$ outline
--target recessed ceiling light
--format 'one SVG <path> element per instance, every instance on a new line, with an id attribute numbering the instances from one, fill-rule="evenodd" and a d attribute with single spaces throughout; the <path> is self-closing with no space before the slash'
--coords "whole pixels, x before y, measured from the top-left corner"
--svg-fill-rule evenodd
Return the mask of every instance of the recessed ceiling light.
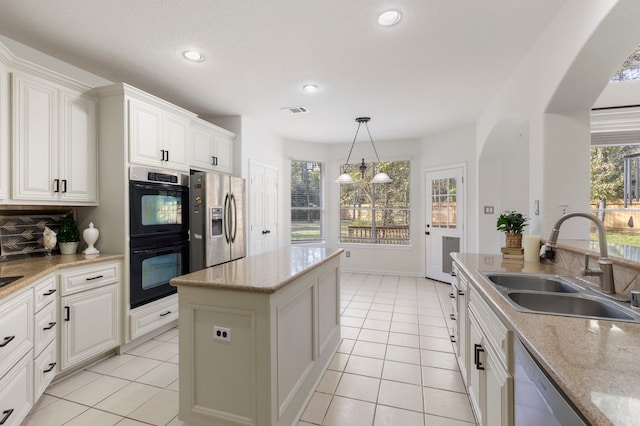
<path id="1" fill-rule="evenodd" d="M 313 93 L 317 91 L 318 90 L 318 86 L 313 84 L 307 84 L 302 87 L 302 88 L 305 92 L 309 93 Z"/>
<path id="2" fill-rule="evenodd" d="M 394 25 L 400 21 L 401 15 L 399 11 L 391 10 L 381 13 L 378 18 L 378 23 L 383 26 L 390 26 Z"/>
<path id="3" fill-rule="evenodd" d="M 190 50 L 188 50 L 183 52 L 183 56 L 187 59 L 191 61 L 197 62 L 201 62 L 204 60 L 204 56 L 200 53 L 196 51 Z"/>

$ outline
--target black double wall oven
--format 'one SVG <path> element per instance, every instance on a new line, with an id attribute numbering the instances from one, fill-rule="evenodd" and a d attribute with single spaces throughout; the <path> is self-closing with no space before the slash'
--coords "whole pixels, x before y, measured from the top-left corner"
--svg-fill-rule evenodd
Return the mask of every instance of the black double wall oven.
<path id="1" fill-rule="evenodd" d="M 131 167 L 129 175 L 130 227 L 130 305 L 132 309 L 177 292 L 176 288 L 169 284 L 170 279 L 188 273 L 189 263 L 189 231 L 188 218 L 189 190 L 189 176 L 183 173 L 156 170 L 140 167 Z"/>

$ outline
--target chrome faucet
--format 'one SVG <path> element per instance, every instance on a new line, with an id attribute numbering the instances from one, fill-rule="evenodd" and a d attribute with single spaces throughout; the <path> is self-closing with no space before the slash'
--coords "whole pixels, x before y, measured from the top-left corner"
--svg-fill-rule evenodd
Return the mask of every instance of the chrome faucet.
<path id="1" fill-rule="evenodd" d="M 595 225 L 598 233 L 600 253 L 600 257 L 598 261 L 599 270 L 592 270 L 589 266 L 589 255 L 585 253 L 585 265 L 582 274 L 586 276 L 598 276 L 600 279 L 600 291 L 604 293 L 615 294 L 615 289 L 613 273 L 613 263 L 608 257 L 608 252 L 606 240 L 606 233 L 604 225 L 602 221 L 592 214 L 579 212 L 573 212 L 562 215 L 554 224 L 550 235 L 545 245 L 544 252 L 544 258 L 553 259 L 556 255 L 554 249 L 557 243 L 560 226 L 568 219 L 575 217 L 582 217 L 592 221 Z"/>

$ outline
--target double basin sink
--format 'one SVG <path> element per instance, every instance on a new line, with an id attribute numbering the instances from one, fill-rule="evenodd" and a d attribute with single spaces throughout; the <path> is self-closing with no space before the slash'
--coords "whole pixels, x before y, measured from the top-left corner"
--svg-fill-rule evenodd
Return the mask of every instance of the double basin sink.
<path id="1" fill-rule="evenodd" d="M 485 277 L 516 310 L 523 312 L 527 312 L 613 320 L 640 322 L 640 313 L 628 308 L 623 303 L 611 300 L 584 285 L 573 282 L 578 279 L 556 275 L 516 273 L 483 273 Z"/>

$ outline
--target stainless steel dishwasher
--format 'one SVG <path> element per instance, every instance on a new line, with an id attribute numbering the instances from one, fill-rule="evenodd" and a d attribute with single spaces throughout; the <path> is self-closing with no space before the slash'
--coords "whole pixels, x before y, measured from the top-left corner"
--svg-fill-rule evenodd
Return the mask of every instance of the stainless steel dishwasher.
<path id="1" fill-rule="evenodd" d="M 515 426 L 573 426 L 588 425 L 565 396 L 547 376 L 523 345 L 518 339 L 514 339 L 515 367 L 515 382 L 514 389 L 515 411 Z"/>

